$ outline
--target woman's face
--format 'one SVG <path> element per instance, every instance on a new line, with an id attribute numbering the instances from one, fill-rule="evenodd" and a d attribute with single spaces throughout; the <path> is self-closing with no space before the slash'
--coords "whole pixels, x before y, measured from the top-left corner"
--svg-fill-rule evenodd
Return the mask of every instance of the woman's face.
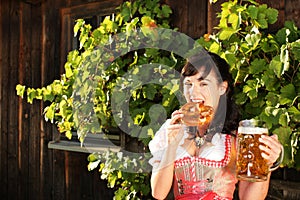
<path id="1" fill-rule="evenodd" d="M 220 96 L 224 94 L 226 92 L 228 85 L 226 81 L 220 83 L 218 80 L 216 73 L 212 69 L 206 77 L 203 77 L 204 67 L 202 67 L 197 74 L 190 76 L 185 77 L 183 81 L 183 91 L 187 102 L 200 102 L 205 104 L 203 105 L 211 106 L 216 111 L 219 103 Z"/>

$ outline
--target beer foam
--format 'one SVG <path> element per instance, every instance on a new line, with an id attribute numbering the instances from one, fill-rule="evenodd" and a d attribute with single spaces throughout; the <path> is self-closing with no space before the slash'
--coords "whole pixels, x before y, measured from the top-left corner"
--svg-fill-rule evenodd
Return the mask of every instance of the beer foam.
<path id="1" fill-rule="evenodd" d="M 259 127 L 238 127 L 238 133 L 241 134 L 266 134 L 268 133 L 268 129 L 267 128 Z"/>

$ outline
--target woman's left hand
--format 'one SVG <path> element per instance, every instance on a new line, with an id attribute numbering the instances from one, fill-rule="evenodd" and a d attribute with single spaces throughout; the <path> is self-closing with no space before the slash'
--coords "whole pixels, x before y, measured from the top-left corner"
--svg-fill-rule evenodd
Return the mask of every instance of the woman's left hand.
<path id="1" fill-rule="evenodd" d="M 280 155 L 283 147 L 281 143 L 279 142 L 278 137 L 278 136 L 274 134 L 275 135 L 270 136 L 264 135 L 261 136 L 260 141 L 263 145 L 260 145 L 259 147 L 262 151 L 261 156 L 267 160 L 269 165 L 271 166 L 272 165 L 276 162 Z"/>

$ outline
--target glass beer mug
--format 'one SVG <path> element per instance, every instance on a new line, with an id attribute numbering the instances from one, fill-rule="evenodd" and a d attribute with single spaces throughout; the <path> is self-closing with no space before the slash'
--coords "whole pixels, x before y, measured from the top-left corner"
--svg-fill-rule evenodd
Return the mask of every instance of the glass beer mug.
<path id="1" fill-rule="evenodd" d="M 240 180 L 253 181 L 263 181 L 267 180 L 267 177 L 270 171 L 273 171 L 278 168 L 283 159 L 283 150 L 282 148 L 281 156 L 278 162 L 277 162 L 270 168 L 267 163 L 265 159 L 261 155 L 261 151 L 259 148 L 260 143 L 259 139 L 263 134 L 268 135 L 268 129 L 263 126 L 262 122 L 257 120 L 252 119 L 250 120 L 242 120 L 239 124 L 237 142 L 237 178 Z"/>

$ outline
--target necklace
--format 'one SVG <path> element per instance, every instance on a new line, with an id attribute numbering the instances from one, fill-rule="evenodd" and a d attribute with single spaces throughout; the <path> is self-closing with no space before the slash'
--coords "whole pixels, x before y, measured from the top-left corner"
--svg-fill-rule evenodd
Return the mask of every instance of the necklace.
<path id="1" fill-rule="evenodd" d="M 205 137 L 203 136 L 204 137 L 197 136 L 195 138 L 194 136 L 194 141 L 197 148 L 200 148 L 205 142 Z"/>
<path id="2" fill-rule="evenodd" d="M 196 126 L 186 126 L 185 129 L 185 131 L 189 134 L 193 136 L 194 137 L 189 138 L 190 140 L 194 140 L 196 147 L 199 148 L 205 143 L 206 139 L 206 135 L 200 136 L 199 132 Z"/>
<path id="3" fill-rule="evenodd" d="M 213 128 L 208 129 L 204 134 L 200 134 L 197 126 L 186 126 L 185 129 L 185 131 L 189 134 L 193 136 L 194 137 L 189 138 L 190 140 L 194 140 L 196 147 L 199 148 L 203 145 L 204 145 L 206 141 L 209 142 L 211 142 L 212 138 L 218 130 L 219 131 L 222 126 L 218 126 Z"/>

